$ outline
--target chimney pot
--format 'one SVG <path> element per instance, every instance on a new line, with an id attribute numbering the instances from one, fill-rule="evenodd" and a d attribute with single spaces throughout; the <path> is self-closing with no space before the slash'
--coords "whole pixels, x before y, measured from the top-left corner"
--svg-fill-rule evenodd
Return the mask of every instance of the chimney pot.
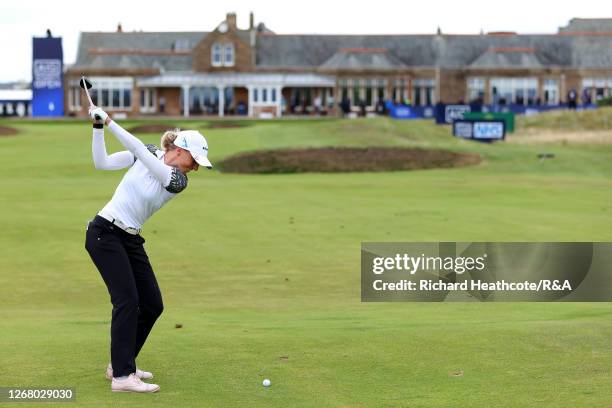
<path id="1" fill-rule="evenodd" d="M 237 25 L 236 20 L 237 19 L 236 14 L 236 13 L 231 12 L 233 13 L 227 13 L 226 18 L 227 23 L 229 28 L 233 30 L 235 30 L 237 29 Z"/>

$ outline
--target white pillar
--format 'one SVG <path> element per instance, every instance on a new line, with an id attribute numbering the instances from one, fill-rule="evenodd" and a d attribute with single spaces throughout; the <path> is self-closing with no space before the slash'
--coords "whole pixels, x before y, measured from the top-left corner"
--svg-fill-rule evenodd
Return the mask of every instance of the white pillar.
<path id="1" fill-rule="evenodd" d="M 248 91 L 248 117 L 252 117 L 253 115 L 253 86 L 249 86 L 247 87 Z"/>
<path id="2" fill-rule="evenodd" d="M 182 87 L 183 91 L 183 116 L 185 117 L 189 117 L 189 86 L 185 85 Z"/>
<path id="3" fill-rule="evenodd" d="M 225 98 L 224 91 L 225 87 L 221 86 L 219 86 L 218 88 L 217 86 L 219 98 L 219 109 L 218 115 L 219 117 L 223 117 L 224 115 L 224 107 L 225 103 L 224 96 Z"/>
<path id="4" fill-rule="evenodd" d="M 276 90 L 276 118 L 280 118 L 282 114 L 282 87 L 277 85 Z"/>

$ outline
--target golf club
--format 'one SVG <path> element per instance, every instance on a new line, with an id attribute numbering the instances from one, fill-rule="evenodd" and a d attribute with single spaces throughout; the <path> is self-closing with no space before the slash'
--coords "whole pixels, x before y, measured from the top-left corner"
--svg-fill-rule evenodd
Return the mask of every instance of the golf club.
<path id="1" fill-rule="evenodd" d="M 79 82 L 80 87 L 84 89 L 88 100 L 89 102 L 89 106 L 91 107 L 95 106 L 93 103 L 90 95 L 88 89 L 92 88 L 92 83 L 84 76 L 82 76 Z M 96 114 L 95 119 L 99 121 L 101 118 L 97 115 Z"/>

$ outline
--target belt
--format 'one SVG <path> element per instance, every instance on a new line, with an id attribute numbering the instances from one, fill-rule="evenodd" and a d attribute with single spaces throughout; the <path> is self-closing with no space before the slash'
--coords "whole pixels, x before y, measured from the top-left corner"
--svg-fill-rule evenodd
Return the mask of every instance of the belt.
<path id="1" fill-rule="evenodd" d="M 100 213 L 98 215 L 103 218 L 110 222 L 114 225 L 118 227 L 127 233 L 133 235 L 138 235 L 141 231 L 141 229 L 138 229 L 131 227 L 126 226 L 124 223 L 117 219 L 111 216 Z"/>

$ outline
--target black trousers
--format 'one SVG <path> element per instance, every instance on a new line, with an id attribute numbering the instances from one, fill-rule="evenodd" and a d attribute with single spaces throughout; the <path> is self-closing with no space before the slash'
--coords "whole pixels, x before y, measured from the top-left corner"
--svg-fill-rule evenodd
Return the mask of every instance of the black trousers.
<path id="1" fill-rule="evenodd" d="M 155 322 L 163 310 L 163 303 L 158 284 L 143 245 L 145 241 L 140 235 L 131 235 L 97 215 L 88 225 L 85 247 L 107 286 L 112 305 L 111 342 L 111 360 L 114 377 L 126 376 L 136 371 L 135 361 Z"/>

